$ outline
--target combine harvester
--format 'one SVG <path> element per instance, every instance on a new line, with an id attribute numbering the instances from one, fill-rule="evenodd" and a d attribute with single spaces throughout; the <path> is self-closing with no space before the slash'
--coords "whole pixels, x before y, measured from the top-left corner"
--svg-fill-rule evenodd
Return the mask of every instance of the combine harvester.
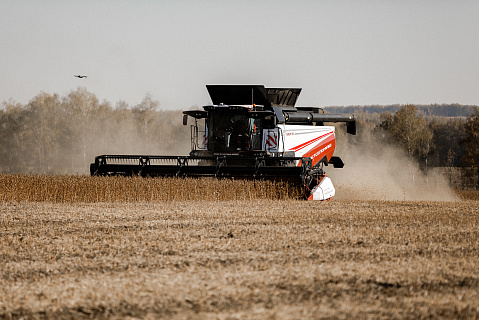
<path id="1" fill-rule="evenodd" d="M 105 155 L 97 156 L 89 168 L 92 176 L 120 175 L 195 177 L 212 176 L 219 177 L 285 180 L 292 181 L 304 188 L 304 198 L 311 200 L 327 200 L 336 194 L 331 180 L 326 175 L 323 167 L 331 164 L 336 168 L 342 168 L 344 164 L 340 158 L 333 155 L 335 147 L 335 127 L 324 123 L 345 122 L 348 134 L 356 135 L 356 121 L 353 115 L 325 114 L 322 109 L 311 107 L 294 107 L 301 90 L 297 88 L 266 88 L 261 85 L 206 85 L 213 104 L 204 106 L 202 110 L 183 111 L 183 124 L 187 126 L 189 116 L 195 120 L 191 128 L 191 151 L 189 156 L 121 155 Z"/>

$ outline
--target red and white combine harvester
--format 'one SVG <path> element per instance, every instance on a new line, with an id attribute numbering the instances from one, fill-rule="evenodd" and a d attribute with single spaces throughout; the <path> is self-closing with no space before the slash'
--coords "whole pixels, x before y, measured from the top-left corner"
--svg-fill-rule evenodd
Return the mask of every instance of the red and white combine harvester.
<path id="1" fill-rule="evenodd" d="M 189 116 L 195 120 L 191 128 L 191 151 L 189 156 L 121 155 L 98 155 L 90 167 L 91 175 L 122 175 L 196 177 L 208 176 L 238 178 L 271 179 L 282 179 L 292 181 L 304 188 L 305 198 L 311 200 L 327 200 L 336 194 L 331 180 L 325 175 L 324 166 L 331 164 L 336 168 L 343 168 L 343 161 L 338 157 L 333 156 L 335 148 L 335 127 L 324 123 L 345 122 L 347 133 L 356 135 L 356 122 L 353 115 L 335 114 L 325 114 L 322 109 L 311 107 L 294 107 L 301 90 L 297 88 L 266 88 L 261 85 L 206 85 L 212 101 L 212 105 L 205 105 L 202 110 L 183 111 L 183 124 L 187 125 Z"/>

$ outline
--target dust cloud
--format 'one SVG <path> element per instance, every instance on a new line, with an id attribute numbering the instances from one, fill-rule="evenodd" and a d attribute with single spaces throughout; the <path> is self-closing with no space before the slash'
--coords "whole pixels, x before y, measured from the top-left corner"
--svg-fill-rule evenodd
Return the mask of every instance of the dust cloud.
<path id="1" fill-rule="evenodd" d="M 416 160 L 410 159 L 405 155 L 403 151 L 379 141 L 379 139 L 372 138 L 367 142 L 356 144 L 349 143 L 346 147 L 336 151 L 335 155 L 340 157 L 346 165 L 341 169 L 336 169 L 331 166 L 325 168 L 326 173 L 332 180 L 336 189 L 335 199 L 354 200 L 387 200 L 392 201 L 396 200 L 417 201 L 460 201 L 459 197 L 455 194 L 445 178 L 437 170 L 429 169 L 426 174 L 420 170 Z"/>

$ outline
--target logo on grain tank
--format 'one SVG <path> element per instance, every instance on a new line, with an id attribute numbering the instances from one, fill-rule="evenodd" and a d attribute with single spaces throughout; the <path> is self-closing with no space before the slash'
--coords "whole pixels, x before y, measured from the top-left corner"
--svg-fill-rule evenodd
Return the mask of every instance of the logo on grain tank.
<path id="1" fill-rule="evenodd" d="M 314 154 L 311 158 L 313 159 L 328 149 L 332 147 L 332 144 L 331 143 L 329 144 Z"/>

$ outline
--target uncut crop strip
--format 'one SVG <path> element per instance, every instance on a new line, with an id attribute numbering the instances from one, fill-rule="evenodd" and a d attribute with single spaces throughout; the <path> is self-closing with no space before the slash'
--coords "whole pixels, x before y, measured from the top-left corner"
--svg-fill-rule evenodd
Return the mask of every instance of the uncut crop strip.
<path id="1" fill-rule="evenodd" d="M 158 178 L 69 176 L 34 175 L 0 175 L 0 201 L 11 202 L 31 201 L 36 202 L 70 203 L 79 202 L 139 202 L 185 200 L 214 200 L 297 199 L 301 198 L 301 190 L 295 186 L 284 181 L 237 180 L 229 179 L 199 178 Z"/>

